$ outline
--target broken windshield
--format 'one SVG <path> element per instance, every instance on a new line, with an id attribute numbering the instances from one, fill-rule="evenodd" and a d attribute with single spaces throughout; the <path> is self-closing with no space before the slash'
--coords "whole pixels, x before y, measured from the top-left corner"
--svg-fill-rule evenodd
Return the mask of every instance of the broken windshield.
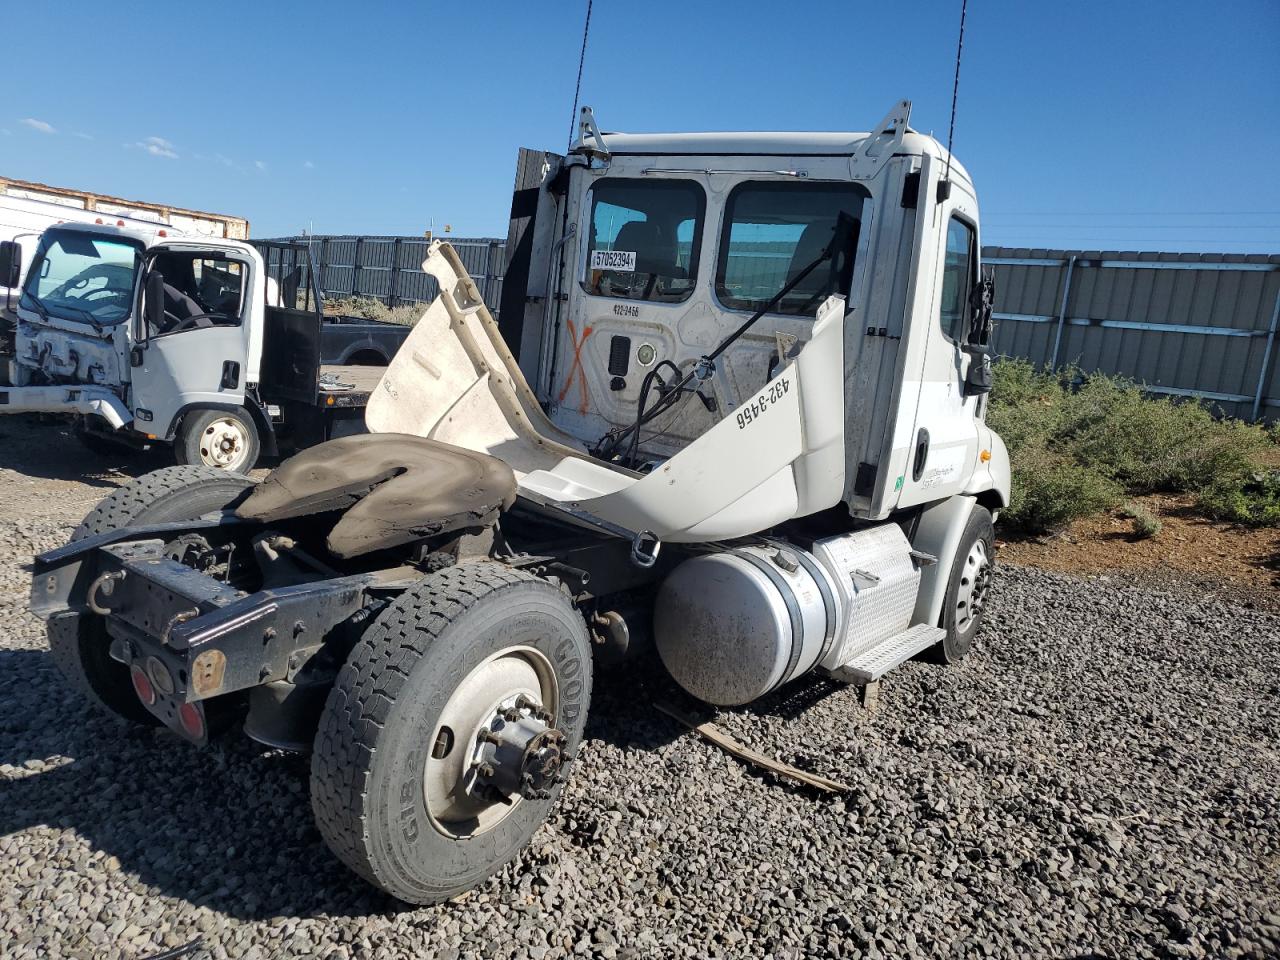
<path id="1" fill-rule="evenodd" d="M 42 238 L 23 290 L 20 305 L 46 315 L 104 326 L 117 324 L 129 316 L 140 257 L 140 245 L 123 238 L 91 235 L 82 232 L 50 230 Z"/>

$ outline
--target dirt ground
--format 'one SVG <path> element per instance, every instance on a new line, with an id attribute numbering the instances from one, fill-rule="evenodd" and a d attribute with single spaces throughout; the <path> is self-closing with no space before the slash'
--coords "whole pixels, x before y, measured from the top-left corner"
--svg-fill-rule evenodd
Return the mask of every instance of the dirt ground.
<path id="1" fill-rule="evenodd" d="M 1245 606 L 1280 611 L 1280 528 L 1251 528 L 1211 521 L 1194 514 L 1190 496 L 1153 495 L 1133 499 L 1159 518 L 1163 527 L 1155 536 L 1140 540 L 1133 533 L 1133 521 L 1114 513 L 1082 519 L 1057 536 L 1039 539 L 1000 539 L 1000 560 L 1075 575 L 1124 575 L 1162 584 L 1177 582 L 1201 586 L 1225 594 Z"/>
<path id="2" fill-rule="evenodd" d="M 0 416 L 0 771 L 0 959 L 140 960 L 199 941 L 191 960 L 515 960 L 693 958 L 1051 957 L 1266 958 L 1280 956 L 1280 753 L 1280 615 L 1239 605 L 1275 597 L 1275 538 L 1180 518 L 1173 503 L 1155 540 L 1129 543 L 1126 522 L 1103 518 L 1046 544 L 1009 543 L 986 625 L 970 655 L 958 666 L 906 663 L 886 679 L 876 710 L 862 709 L 854 687 L 808 676 L 747 707 L 717 712 L 717 727 L 758 751 L 850 785 L 844 794 L 817 795 L 741 764 L 672 721 L 652 703 L 684 701 L 656 666 L 597 672 L 581 756 L 549 820 L 514 862 L 462 898 L 421 909 L 398 904 L 348 873 L 325 847 L 312 821 L 307 761 L 228 735 L 203 750 L 189 749 L 166 730 L 126 729 L 90 706 L 54 668 L 41 624 L 27 612 L 31 555 L 61 543 L 92 505 L 129 477 L 170 463 L 168 452 L 107 458 L 84 450 L 64 425 Z M 1131 575 L 1188 579 L 1210 570 L 1237 600 L 1201 590 L 1149 589 Z M 1029 567 L 1075 565 L 1093 581 Z"/>

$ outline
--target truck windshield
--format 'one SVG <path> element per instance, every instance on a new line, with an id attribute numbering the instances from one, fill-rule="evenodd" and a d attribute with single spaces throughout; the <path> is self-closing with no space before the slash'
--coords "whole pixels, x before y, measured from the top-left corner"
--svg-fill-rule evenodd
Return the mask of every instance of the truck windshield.
<path id="1" fill-rule="evenodd" d="M 125 319 L 130 313 L 135 280 L 140 260 L 140 247 L 122 238 L 94 236 L 78 232 L 50 230 L 42 238 L 26 280 L 19 305 L 46 315 L 99 325 L 113 325 Z"/>

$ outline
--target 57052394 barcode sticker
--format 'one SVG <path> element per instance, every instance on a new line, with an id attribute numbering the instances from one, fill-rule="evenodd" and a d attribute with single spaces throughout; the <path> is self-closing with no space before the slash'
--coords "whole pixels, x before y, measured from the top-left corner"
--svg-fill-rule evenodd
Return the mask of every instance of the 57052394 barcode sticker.
<path id="1" fill-rule="evenodd" d="M 608 250 L 594 250 L 591 255 L 590 270 L 608 270 L 626 272 L 636 272 L 636 251 Z"/>

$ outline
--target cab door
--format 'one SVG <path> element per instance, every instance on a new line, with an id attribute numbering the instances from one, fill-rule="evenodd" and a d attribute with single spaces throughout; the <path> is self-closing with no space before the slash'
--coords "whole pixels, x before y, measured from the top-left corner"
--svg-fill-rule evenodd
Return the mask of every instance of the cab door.
<path id="1" fill-rule="evenodd" d="M 164 319 L 156 329 L 148 329 L 146 296 L 149 285 L 144 278 L 141 310 L 136 311 L 135 340 L 130 356 L 131 376 L 130 402 L 137 430 L 170 439 L 180 414 L 194 407 L 222 408 L 243 406 L 250 300 L 250 263 L 225 250 L 171 248 L 148 257 L 145 277 L 155 270 L 165 276 Z"/>
<path id="2" fill-rule="evenodd" d="M 952 181 L 949 197 L 936 204 L 933 215 L 933 252 L 929 298 L 918 301 L 925 315 L 913 317 L 913 336 L 925 340 L 914 422 L 898 505 L 904 507 L 938 500 L 961 492 L 972 473 L 978 457 L 978 415 L 981 396 L 966 389 L 966 380 L 972 357 L 965 349 L 971 320 L 970 297 L 980 277 L 977 201 L 960 183 Z M 931 183 L 928 197 L 936 195 Z"/>

